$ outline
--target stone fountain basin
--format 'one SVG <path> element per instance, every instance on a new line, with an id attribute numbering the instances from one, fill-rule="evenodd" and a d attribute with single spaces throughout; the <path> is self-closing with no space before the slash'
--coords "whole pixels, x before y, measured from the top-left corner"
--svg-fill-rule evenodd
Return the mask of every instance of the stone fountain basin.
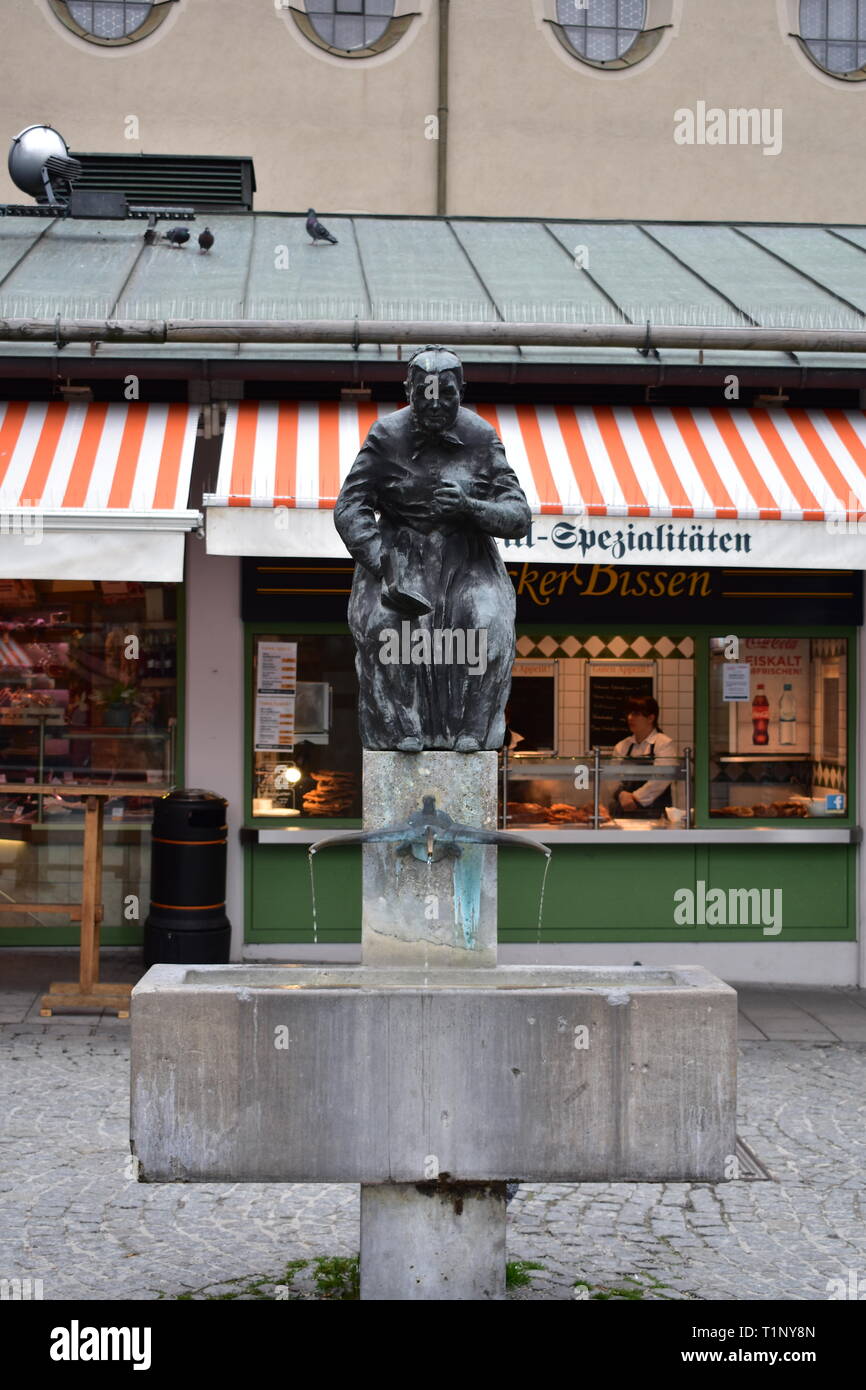
<path id="1" fill-rule="evenodd" d="M 606 1181 L 723 1180 L 735 1151 L 736 992 L 700 967 L 649 968 L 502 966 L 482 970 L 258 965 L 157 966 L 134 989 L 132 999 L 132 1143 L 143 1181 L 421 1182 L 445 1173 L 453 1180 Z"/>

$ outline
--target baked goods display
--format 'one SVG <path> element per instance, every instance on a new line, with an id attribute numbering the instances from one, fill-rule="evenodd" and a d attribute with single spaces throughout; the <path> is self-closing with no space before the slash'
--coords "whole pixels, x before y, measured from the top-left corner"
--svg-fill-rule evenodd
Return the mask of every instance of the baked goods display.
<path id="1" fill-rule="evenodd" d="M 548 807 L 537 803 L 508 801 L 507 806 L 508 822 L 517 825 L 538 824 L 583 827 L 592 827 L 594 814 L 592 803 L 578 807 L 565 803 L 554 803 Z M 606 814 L 600 809 L 600 823 L 606 819 Z"/>
<path id="2" fill-rule="evenodd" d="M 712 815 L 739 818 L 809 818 L 809 808 L 800 801 L 792 800 L 776 801 L 768 804 L 759 803 L 749 806 L 725 806 L 712 811 Z"/>
<path id="3" fill-rule="evenodd" d="M 357 791 L 356 777 L 351 773 L 324 770 L 310 775 L 317 786 L 303 795 L 303 814 L 311 816 L 344 817 L 350 815 Z"/>
<path id="4" fill-rule="evenodd" d="M 549 820 L 549 812 L 547 808 L 537 803 L 527 802 L 518 802 L 508 801 L 507 806 L 507 818 L 509 822 L 524 824 L 547 824 Z"/>

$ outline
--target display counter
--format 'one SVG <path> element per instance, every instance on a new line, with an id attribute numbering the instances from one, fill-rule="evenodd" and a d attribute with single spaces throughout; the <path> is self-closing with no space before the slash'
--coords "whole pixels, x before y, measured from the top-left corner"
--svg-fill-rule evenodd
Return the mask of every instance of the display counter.
<path id="1" fill-rule="evenodd" d="M 641 830 L 692 826 L 693 764 L 691 747 L 685 749 L 682 757 L 667 760 L 638 757 L 625 759 L 597 748 L 567 757 L 501 753 L 501 822 L 503 829 L 526 829 L 543 826 L 552 829 L 596 830 L 609 829 Z M 668 807 L 663 818 L 610 818 L 606 804 L 610 791 L 618 785 L 650 784 L 656 782 L 660 789 L 676 786 L 682 804 Z"/>
<path id="2" fill-rule="evenodd" d="M 655 822 L 647 822 L 645 827 L 662 830 L 665 844 L 747 845 L 858 844 L 862 842 L 862 829 L 858 827 L 834 828 L 793 827 L 789 829 L 775 829 L 763 826 L 739 830 L 726 828 L 712 829 L 702 828 L 678 829 Z M 597 831 L 589 827 L 582 829 L 551 827 L 521 827 L 519 833 L 548 846 L 591 843 L 594 848 L 622 841 L 616 831 L 630 832 L 641 828 L 641 823 L 611 821 Z M 341 832 L 337 830 L 294 825 L 277 828 L 244 828 L 239 832 L 242 842 L 266 845 L 280 845 L 284 847 L 314 845 Z M 649 836 L 639 834 L 632 837 L 635 844 L 654 842 Z"/>

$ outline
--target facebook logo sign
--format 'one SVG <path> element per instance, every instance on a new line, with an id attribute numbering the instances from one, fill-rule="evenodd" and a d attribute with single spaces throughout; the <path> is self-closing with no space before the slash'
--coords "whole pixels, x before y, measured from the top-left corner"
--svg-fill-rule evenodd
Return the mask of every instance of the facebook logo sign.
<path id="1" fill-rule="evenodd" d="M 825 799 L 826 807 L 827 811 L 845 812 L 845 795 L 840 793 L 835 794 L 828 794 Z"/>

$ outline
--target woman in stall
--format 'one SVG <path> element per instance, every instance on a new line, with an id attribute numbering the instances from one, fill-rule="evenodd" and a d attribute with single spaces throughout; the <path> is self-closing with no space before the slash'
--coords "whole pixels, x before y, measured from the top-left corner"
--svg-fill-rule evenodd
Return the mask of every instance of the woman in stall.
<path id="1" fill-rule="evenodd" d="M 620 759 L 649 759 L 660 765 L 659 771 L 650 771 L 647 779 L 644 783 L 621 782 L 610 795 L 608 805 L 609 815 L 615 818 L 657 819 L 664 816 L 666 808 L 672 806 L 671 782 L 662 780 L 661 767 L 676 766 L 676 752 L 672 739 L 658 727 L 659 705 L 652 696 L 630 698 L 627 709 L 628 736 L 614 746 L 613 755 Z"/>

